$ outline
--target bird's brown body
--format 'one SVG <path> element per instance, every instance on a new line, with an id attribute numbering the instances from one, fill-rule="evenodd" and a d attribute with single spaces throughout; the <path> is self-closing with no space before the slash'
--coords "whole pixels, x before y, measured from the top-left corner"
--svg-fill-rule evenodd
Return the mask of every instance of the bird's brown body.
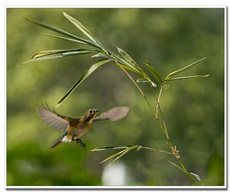
<path id="1" fill-rule="evenodd" d="M 95 109 L 91 109 L 87 111 L 86 112 L 80 119 L 64 118 L 69 124 L 69 126 L 67 130 L 67 135 L 61 140 L 64 142 L 70 142 L 73 140 L 78 139 L 84 135 L 88 132 L 92 125 L 93 120 L 96 115 L 96 113 L 99 111 Z"/>

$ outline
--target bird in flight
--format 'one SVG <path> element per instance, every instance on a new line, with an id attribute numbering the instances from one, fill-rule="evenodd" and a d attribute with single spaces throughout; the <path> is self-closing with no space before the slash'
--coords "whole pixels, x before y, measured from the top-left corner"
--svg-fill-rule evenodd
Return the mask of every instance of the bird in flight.
<path id="1" fill-rule="evenodd" d="M 121 106 L 115 107 L 97 116 L 97 113 L 100 111 L 96 109 L 90 109 L 85 112 L 82 117 L 78 118 L 73 118 L 61 115 L 50 109 L 48 105 L 40 105 L 37 109 L 37 111 L 42 120 L 49 126 L 54 129 L 59 131 L 64 132 L 51 146 L 51 148 L 53 148 L 59 144 L 63 142 L 65 143 L 73 141 L 75 141 L 81 145 L 82 147 L 86 149 L 86 145 L 84 144 L 80 138 L 86 134 L 90 129 L 91 128 L 94 121 L 104 120 L 108 120 L 115 121 L 120 119 L 124 117 L 128 114 L 129 110 L 129 107 L 125 106 Z"/>

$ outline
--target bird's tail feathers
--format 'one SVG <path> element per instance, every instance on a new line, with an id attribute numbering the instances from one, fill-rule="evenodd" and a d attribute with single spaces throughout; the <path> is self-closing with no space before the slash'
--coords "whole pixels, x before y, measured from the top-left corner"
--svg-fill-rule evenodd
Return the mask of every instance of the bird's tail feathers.
<path id="1" fill-rule="evenodd" d="M 54 143 L 53 141 L 53 145 L 52 143 L 51 148 L 54 148 L 55 147 L 62 142 L 62 140 L 66 135 L 68 133 L 64 133 L 64 134 L 60 136 L 57 140 L 56 139 Z"/>

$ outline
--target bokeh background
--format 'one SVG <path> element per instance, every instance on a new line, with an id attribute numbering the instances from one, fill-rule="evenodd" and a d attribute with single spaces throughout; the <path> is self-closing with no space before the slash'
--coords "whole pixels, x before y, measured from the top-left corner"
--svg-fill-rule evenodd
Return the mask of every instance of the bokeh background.
<path id="1" fill-rule="evenodd" d="M 176 163 L 175 157 L 165 154 L 143 150 L 130 152 L 109 168 L 104 164 L 100 164 L 101 161 L 117 151 L 94 152 L 88 151 L 94 148 L 104 146 L 137 144 L 163 150 L 170 151 L 166 143 L 165 137 L 153 118 L 146 103 L 135 87 L 123 72 L 112 63 L 103 66 L 96 71 L 73 93 L 67 99 L 56 111 L 61 114 L 73 117 L 79 117 L 89 108 L 93 107 L 105 110 L 117 105 L 128 105 L 131 109 L 129 114 L 125 119 L 114 122 L 105 121 L 95 123 L 90 133 L 81 139 L 87 144 L 87 151 L 74 143 L 60 145 L 54 149 L 50 149 L 50 145 L 61 133 L 51 129 L 38 117 L 35 107 L 40 103 L 48 103 L 52 108 L 84 71 L 97 60 L 87 55 L 22 64 L 35 54 L 42 50 L 76 48 L 82 46 L 71 42 L 55 39 L 42 34 L 50 32 L 27 21 L 23 18 L 32 18 L 53 25 L 80 36 L 85 37 L 63 16 L 62 12 L 66 12 L 81 22 L 108 48 L 116 51 L 116 47 L 120 47 L 127 52 L 145 69 L 143 62 L 146 58 L 156 69 L 165 75 L 204 57 L 208 58 L 186 72 L 185 75 L 204 74 L 210 74 L 209 78 L 172 82 L 167 90 L 163 93 L 161 104 L 170 137 L 180 152 L 181 158 L 188 171 L 198 174 L 206 186 L 224 186 L 224 174 L 224 65 L 224 8 L 7 8 L 6 16 L 7 54 L 7 115 L 6 142 L 7 166 L 6 170 L 7 186 L 90 186 L 113 185 L 146 186 L 179 186 L 190 185 L 189 181 L 179 169 L 170 164 L 167 159 Z M 151 102 L 155 102 L 147 85 L 141 84 L 141 87 Z"/>

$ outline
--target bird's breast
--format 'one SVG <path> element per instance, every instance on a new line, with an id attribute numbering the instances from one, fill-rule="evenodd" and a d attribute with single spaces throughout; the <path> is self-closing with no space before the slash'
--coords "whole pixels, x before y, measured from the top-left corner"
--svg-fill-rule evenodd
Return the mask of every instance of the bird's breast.
<path id="1" fill-rule="evenodd" d="M 86 134 L 89 130 L 91 128 L 91 124 L 87 124 L 83 123 L 82 124 L 74 125 L 76 126 L 71 126 L 69 134 L 71 134 L 71 136 L 74 136 L 74 139 L 79 138 Z"/>

